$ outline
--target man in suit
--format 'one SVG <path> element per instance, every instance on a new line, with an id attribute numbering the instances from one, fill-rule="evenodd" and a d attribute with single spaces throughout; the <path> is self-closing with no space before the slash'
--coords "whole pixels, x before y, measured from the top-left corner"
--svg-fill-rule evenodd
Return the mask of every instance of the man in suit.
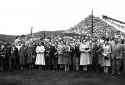
<path id="1" fill-rule="evenodd" d="M 112 49 L 111 54 L 111 58 L 112 70 L 112 74 L 116 74 L 114 73 L 120 74 L 120 68 L 121 58 L 120 54 L 121 54 L 120 48 L 121 48 L 120 40 L 116 39 L 115 40 L 114 39 L 115 43 L 111 45 L 111 51 Z"/>
<path id="2" fill-rule="evenodd" d="M 122 40 L 121 45 L 121 55 L 123 68 L 122 70 L 124 75 L 125 73 L 125 47 L 124 40 Z"/>
<path id="3" fill-rule="evenodd" d="M 9 71 L 13 70 L 17 65 L 16 58 L 18 55 L 17 54 L 18 50 L 15 46 L 14 44 L 10 45 L 9 45 L 7 49 L 8 61 L 9 67 Z"/>

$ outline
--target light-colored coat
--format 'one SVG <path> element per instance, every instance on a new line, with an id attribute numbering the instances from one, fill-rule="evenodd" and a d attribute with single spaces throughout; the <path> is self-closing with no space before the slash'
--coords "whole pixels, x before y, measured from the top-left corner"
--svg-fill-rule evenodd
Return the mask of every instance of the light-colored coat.
<path id="1" fill-rule="evenodd" d="M 90 50 L 90 46 L 87 44 L 81 44 L 79 48 L 80 52 L 80 65 L 89 65 L 90 63 L 90 53 L 89 55 Z M 85 49 L 88 48 L 88 50 Z"/>
<path id="2" fill-rule="evenodd" d="M 64 60 L 63 56 L 63 52 L 64 46 L 62 45 L 58 45 L 57 52 L 58 50 L 58 64 L 63 64 Z"/>
<path id="3" fill-rule="evenodd" d="M 111 50 L 111 46 L 109 45 L 103 45 L 103 53 L 102 51 L 103 58 L 103 62 L 102 66 L 111 66 L 110 56 Z M 105 59 L 105 57 L 106 56 L 110 59 Z"/>
<path id="4" fill-rule="evenodd" d="M 45 58 L 44 54 L 45 50 L 44 46 L 37 46 L 36 50 L 37 56 L 36 55 L 36 60 L 35 64 L 38 65 L 45 65 Z"/>

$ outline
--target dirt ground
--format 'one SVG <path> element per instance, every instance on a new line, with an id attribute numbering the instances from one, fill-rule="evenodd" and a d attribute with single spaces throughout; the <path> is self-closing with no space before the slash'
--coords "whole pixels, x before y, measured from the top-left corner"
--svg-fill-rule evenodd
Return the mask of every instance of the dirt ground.
<path id="1" fill-rule="evenodd" d="M 28 71 L 18 71 L 4 72 L 0 72 L 0 85 L 125 85 L 125 75 L 115 75 L 107 74 L 109 75 L 102 74 L 92 73 L 76 72 L 73 71 L 65 73 L 64 71 L 59 71 L 43 70 L 28 70 L 30 71 L 26 70 Z"/>

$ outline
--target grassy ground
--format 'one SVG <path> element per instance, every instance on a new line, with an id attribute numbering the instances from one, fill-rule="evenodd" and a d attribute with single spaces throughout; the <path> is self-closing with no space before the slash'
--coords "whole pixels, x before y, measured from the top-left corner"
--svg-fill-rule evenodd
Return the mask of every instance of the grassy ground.
<path id="1" fill-rule="evenodd" d="M 92 73 L 76 72 L 73 71 L 65 73 L 64 71 L 56 71 L 44 70 L 38 71 L 40 70 L 32 70 L 28 71 L 20 71 L 4 72 L 0 72 L 0 85 L 125 85 L 125 75 L 115 75 L 107 74 L 109 75 L 102 74 Z"/>

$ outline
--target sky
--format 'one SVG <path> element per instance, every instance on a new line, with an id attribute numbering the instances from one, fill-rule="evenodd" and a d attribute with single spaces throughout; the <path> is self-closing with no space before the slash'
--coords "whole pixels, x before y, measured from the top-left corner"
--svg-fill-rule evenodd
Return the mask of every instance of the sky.
<path id="1" fill-rule="evenodd" d="M 31 27 L 33 27 L 33 32 L 43 31 L 47 31 L 66 30 L 70 28 L 77 24 L 81 21 L 85 19 L 89 14 L 90 16 L 92 9 L 93 11 L 94 16 L 99 17 L 101 18 L 103 14 L 113 18 L 120 20 L 124 22 L 125 20 L 125 13 L 124 9 L 125 7 L 124 3 L 125 1 L 123 0 L 0 0 L 0 34 L 15 35 L 19 35 L 31 33 L 30 32 Z"/>

